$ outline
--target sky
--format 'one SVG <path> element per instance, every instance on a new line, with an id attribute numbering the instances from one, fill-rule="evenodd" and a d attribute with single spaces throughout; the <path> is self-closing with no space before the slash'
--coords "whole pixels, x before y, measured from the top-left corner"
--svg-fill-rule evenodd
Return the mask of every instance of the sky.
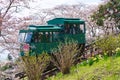
<path id="1" fill-rule="evenodd" d="M 30 2 L 29 5 L 29 7 L 32 9 L 28 10 L 30 9 L 24 9 L 26 8 L 22 9 L 22 11 L 18 14 L 17 15 L 18 17 L 22 17 L 23 15 L 26 16 L 29 14 L 31 15 L 37 12 L 38 10 L 43 9 L 49 9 L 55 7 L 55 6 L 64 4 L 67 5 L 72 5 L 80 3 L 91 5 L 94 5 L 92 6 L 97 5 L 103 1 L 99 0 L 34 0 L 34 2 Z"/>
<path id="2" fill-rule="evenodd" d="M 35 7 L 38 8 L 36 7 L 45 8 L 43 9 L 48 8 L 52 8 L 58 5 L 65 4 L 72 5 L 73 4 L 82 3 L 91 5 L 96 4 L 98 4 L 102 2 L 101 0 L 40 0 L 42 1 L 38 0 L 35 0 L 35 2 L 31 2 L 30 5 L 31 7 Z"/>

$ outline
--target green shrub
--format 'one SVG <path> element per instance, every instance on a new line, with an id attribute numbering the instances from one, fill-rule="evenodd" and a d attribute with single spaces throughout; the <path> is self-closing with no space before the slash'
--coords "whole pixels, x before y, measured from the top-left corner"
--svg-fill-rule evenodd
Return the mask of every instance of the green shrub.
<path id="1" fill-rule="evenodd" d="M 95 44 L 97 45 L 95 46 L 103 51 L 103 53 L 107 53 L 107 55 L 112 56 L 110 55 L 114 55 L 115 51 L 116 48 L 120 47 L 120 35 L 114 36 L 116 35 L 109 35 L 111 36 L 107 36 L 101 39 L 98 39 Z"/>
<path id="2" fill-rule="evenodd" d="M 46 68 L 46 66 L 50 60 L 50 58 L 48 54 L 47 53 L 43 53 L 37 56 L 38 57 L 34 56 L 24 56 L 20 59 L 22 59 L 22 64 L 25 71 L 29 80 L 41 80 L 41 75 Z"/>
<path id="3" fill-rule="evenodd" d="M 4 71 L 10 68 L 8 65 L 4 65 L 6 66 L 2 66 L 0 70 L 3 71 Z"/>
<path id="4" fill-rule="evenodd" d="M 83 61 L 82 63 L 81 61 L 81 66 L 86 66 L 87 65 L 87 61 Z"/>
<path id="5" fill-rule="evenodd" d="M 116 48 L 115 53 L 117 54 L 115 55 L 116 57 L 120 56 L 120 48 Z"/>
<path id="6" fill-rule="evenodd" d="M 93 65 L 94 61 L 93 58 L 89 58 L 87 61 L 87 62 L 89 66 Z"/>
<path id="7" fill-rule="evenodd" d="M 99 55 L 96 55 L 94 59 L 95 62 L 99 62 L 99 58 L 100 60 Z"/>
<path id="8" fill-rule="evenodd" d="M 81 62 L 80 65 L 82 66 L 86 66 L 88 63 L 89 66 L 93 65 L 94 62 L 99 62 L 100 59 L 104 59 L 100 56 L 102 55 L 97 55 L 94 57 L 90 57 L 86 62 L 86 60 Z"/>
<path id="9" fill-rule="evenodd" d="M 108 53 L 104 53 L 103 55 L 103 59 L 106 60 L 110 57 L 106 54 Z"/>
<path id="10" fill-rule="evenodd" d="M 0 66 L 0 70 L 3 71 L 7 70 L 8 69 L 12 68 L 12 63 L 11 63 L 7 62 L 9 63 L 4 64 L 6 65 Z"/>
<path id="11" fill-rule="evenodd" d="M 65 43 L 61 43 L 58 47 L 58 49 L 53 50 L 52 59 L 52 61 L 57 68 L 64 74 L 66 74 L 70 73 L 70 68 L 73 64 L 75 60 L 74 56 L 76 55 L 74 54 L 77 54 L 79 50 L 78 49 L 77 42 L 76 42 L 72 40 L 73 41 L 66 41 Z"/>

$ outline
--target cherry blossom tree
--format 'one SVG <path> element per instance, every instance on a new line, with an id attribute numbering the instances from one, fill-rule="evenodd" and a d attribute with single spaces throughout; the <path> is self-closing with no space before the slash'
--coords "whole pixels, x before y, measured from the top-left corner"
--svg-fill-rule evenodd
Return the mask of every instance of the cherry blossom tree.
<path id="1" fill-rule="evenodd" d="M 18 30 L 23 27 L 23 26 L 27 24 L 25 21 L 31 18 L 25 17 L 27 18 L 23 17 L 25 18 L 19 18 L 15 16 L 17 12 L 18 14 L 19 12 L 23 7 L 25 8 L 29 8 L 28 4 L 27 6 L 28 2 L 27 0 L 0 0 L 0 46 L 4 48 L 2 51 L 7 50 L 11 51 L 9 52 L 11 53 L 15 53 L 16 51 L 17 49 L 18 51 L 18 45 L 17 40 L 18 34 Z"/>

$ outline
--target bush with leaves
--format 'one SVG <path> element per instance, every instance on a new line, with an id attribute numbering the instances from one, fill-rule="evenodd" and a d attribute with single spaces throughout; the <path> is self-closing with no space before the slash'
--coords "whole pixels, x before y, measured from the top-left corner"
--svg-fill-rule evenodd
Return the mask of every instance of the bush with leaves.
<path id="1" fill-rule="evenodd" d="M 10 68 L 8 65 L 5 65 L 1 67 L 0 70 L 3 71 L 4 71 Z"/>
<path id="2" fill-rule="evenodd" d="M 120 48 L 118 48 L 120 47 L 116 48 L 115 53 L 116 53 L 116 57 L 120 56 Z"/>
<path id="3" fill-rule="evenodd" d="M 67 74 L 70 73 L 70 68 L 73 64 L 75 60 L 75 58 L 74 58 L 76 54 L 77 54 L 79 50 L 78 49 L 77 42 L 73 41 L 74 40 L 68 41 L 66 39 L 65 43 L 60 43 L 58 47 L 58 48 L 53 50 L 53 53 L 51 57 L 52 57 L 51 60 L 54 64 L 63 74 Z"/>
<path id="4" fill-rule="evenodd" d="M 23 67 L 27 75 L 28 79 L 29 80 L 41 80 L 41 76 L 43 72 L 46 68 L 47 64 L 49 63 L 50 59 L 49 55 L 47 53 L 43 53 L 37 56 L 24 56 L 21 58 L 22 60 Z"/>
<path id="5" fill-rule="evenodd" d="M 114 54 L 112 53 L 115 53 L 115 49 L 119 47 L 120 47 L 120 35 L 114 36 L 116 35 L 112 35 L 105 37 L 102 39 L 97 40 L 95 44 L 97 45 L 95 46 L 103 51 L 103 53 L 105 53 L 110 56 Z"/>

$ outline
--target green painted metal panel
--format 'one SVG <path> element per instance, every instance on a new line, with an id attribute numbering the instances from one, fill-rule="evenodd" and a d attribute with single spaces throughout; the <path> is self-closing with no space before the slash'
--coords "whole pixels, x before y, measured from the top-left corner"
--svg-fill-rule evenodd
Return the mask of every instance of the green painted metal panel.
<path id="1" fill-rule="evenodd" d="M 19 33 L 26 33 L 31 32 L 35 32 L 35 30 L 20 30 Z"/>
<path id="2" fill-rule="evenodd" d="M 57 32 L 63 29 L 60 27 L 38 27 L 35 29 L 36 28 L 31 28 L 27 30 L 20 30 L 19 33 L 23 33 L 34 32 Z"/>
<path id="3" fill-rule="evenodd" d="M 71 24 L 84 24 L 84 21 L 80 20 L 64 20 L 64 23 Z"/>
<path id="4" fill-rule="evenodd" d="M 64 24 L 64 18 L 55 18 L 46 22 L 49 24 Z"/>
<path id="5" fill-rule="evenodd" d="M 36 51 L 34 52 L 40 54 L 44 51 L 45 51 L 49 53 L 51 53 L 51 52 L 53 49 L 58 47 L 59 41 L 55 42 L 47 43 L 32 43 L 29 45 L 33 46 L 33 45 L 37 48 L 33 50 Z M 76 40 L 78 43 L 83 44 L 86 42 L 85 38 L 85 34 L 83 33 L 82 34 L 78 34 L 74 35 L 70 34 L 61 35 L 63 34 L 59 35 L 59 39 L 60 37 L 65 40 L 65 38 L 70 39 Z M 32 55 L 34 54 L 29 54 Z M 61 41 L 62 41 L 62 40 L 61 39 Z"/>
<path id="6" fill-rule="evenodd" d="M 85 38 L 85 34 L 83 33 L 79 34 L 74 34 L 76 35 L 70 34 L 66 34 L 65 33 L 64 38 L 72 39 L 76 41 L 78 41 L 78 43 L 82 43 L 81 44 L 86 42 Z"/>
<path id="7" fill-rule="evenodd" d="M 36 48 L 34 50 L 35 53 L 40 54 L 44 51 L 50 53 L 51 53 L 54 48 L 58 48 L 57 47 L 59 43 L 57 42 L 53 42 L 51 43 L 31 43 L 31 47 L 32 46 L 34 45 Z M 32 53 L 29 55 L 34 55 Z"/>
<path id="8" fill-rule="evenodd" d="M 60 29 L 62 28 L 57 26 L 51 25 L 29 25 L 29 27 L 28 28 L 33 30 L 44 29 Z"/>

